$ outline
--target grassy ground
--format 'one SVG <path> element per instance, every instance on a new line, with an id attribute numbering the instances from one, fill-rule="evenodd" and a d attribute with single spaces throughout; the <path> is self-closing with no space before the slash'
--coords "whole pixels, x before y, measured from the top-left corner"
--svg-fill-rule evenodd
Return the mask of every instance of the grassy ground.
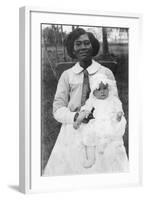
<path id="1" fill-rule="evenodd" d="M 56 48 L 52 48 L 48 49 L 48 54 L 46 54 L 46 50 L 42 49 L 42 65 L 41 88 L 42 88 L 41 95 L 41 169 L 43 170 L 47 162 L 57 138 L 60 128 L 61 124 L 55 121 L 55 120 L 52 115 L 52 105 L 57 85 L 57 80 L 55 77 L 53 72 L 52 72 L 50 64 L 52 64 L 52 67 L 55 68 L 55 63 L 58 62 L 62 62 L 64 61 L 63 56 L 63 52 L 62 48 L 59 49 L 58 60 L 59 61 L 56 60 L 55 49 Z M 124 141 L 127 153 L 128 155 L 128 50 L 127 45 L 113 44 L 112 43 L 109 47 L 110 53 L 114 55 L 114 60 L 118 63 L 114 66 L 113 70 L 115 77 L 117 81 L 117 85 L 119 93 L 119 96 L 123 104 L 123 107 L 127 121 L 127 125 L 125 134 L 124 139 Z M 68 57 L 67 57 L 67 61 L 73 61 Z M 100 56 L 99 56 L 94 59 L 99 60 Z M 109 63 L 105 64 L 108 68 Z M 102 51 L 101 49 L 99 55 L 103 52 Z M 48 59 L 49 57 L 49 61 L 48 63 Z M 110 68 L 112 67 L 111 65 Z"/>

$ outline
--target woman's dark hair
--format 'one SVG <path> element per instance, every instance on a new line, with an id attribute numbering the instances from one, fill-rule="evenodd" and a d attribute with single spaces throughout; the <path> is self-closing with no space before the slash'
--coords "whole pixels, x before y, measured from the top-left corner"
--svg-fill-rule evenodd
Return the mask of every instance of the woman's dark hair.
<path id="1" fill-rule="evenodd" d="M 83 29 L 81 28 L 77 28 L 75 29 L 70 33 L 69 34 L 65 40 L 65 45 L 67 49 L 68 55 L 72 58 L 76 58 L 73 52 L 74 50 L 74 41 L 82 35 L 85 34 L 87 34 L 91 43 L 93 49 L 92 54 L 93 57 L 97 55 L 98 52 L 100 47 L 100 43 L 99 42 L 91 32 L 87 32 Z"/>

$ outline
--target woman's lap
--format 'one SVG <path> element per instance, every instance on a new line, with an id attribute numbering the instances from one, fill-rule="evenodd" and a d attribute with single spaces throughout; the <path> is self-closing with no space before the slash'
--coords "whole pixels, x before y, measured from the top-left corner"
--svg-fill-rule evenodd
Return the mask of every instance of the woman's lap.
<path id="1" fill-rule="evenodd" d="M 123 162 L 127 162 L 126 157 L 127 159 L 126 153 L 123 149 L 124 147 L 122 146 L 122 154 L 121 152 L 121 148 L 120 150 L 115 148 L 114 145 L 109 146 L 106 150 L 104 154 L 96 150 L 96 161 L 94 165 L 90 168 L 87 168 L 87 169 L 83 167 L 84 151 L 84 147 L 81 143 L 80 136 L 78 132 L 73 129 L 71 125 L 65 125 L 67 126 L 62 126 L 62 127 L 55 145 L 53 149 L 50 157 L 44 171 L 43 175 L 46 176 L 68 175 L 75 174 L 83 174 L 96 173 L 113 172 L 124 170 L 125 166 L 123 166 Z M 115 159 L 117 164 L 115 166 Z M 108 153 L 111 152 L 113 153 Z"/>

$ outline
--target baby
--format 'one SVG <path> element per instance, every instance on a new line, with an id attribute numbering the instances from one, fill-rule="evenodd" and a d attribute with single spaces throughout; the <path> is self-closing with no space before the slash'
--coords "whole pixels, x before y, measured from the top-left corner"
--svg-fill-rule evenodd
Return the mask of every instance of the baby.
<path id="1" fill-rule="evenodd" d="M 99 74 L 94 81 L 94 84 L 91 85 L 91 92 L 89 98 L 83 107 L 81 107 L 80 113 L 73 125 L 74 128 L 79 130 L 81 141 L 84 146 L 84 164 L 83 162 L 84 167 L 88 168 L 93 166 L 95 162 L 96 158 L 96 150 L 103 155 L 106 148 L 110 142 L 117 141 L 117 138 L 122 138 L 123 134 L 124 135 L 126 123 L 123 110 L 122 108 L 122 104 L 118 97 L 113 95 L 112 90 L 115 81 L 109 80 L 104 74 Z M 91 119 L 87 124 L 83 123 L 84 120 L 88 118 L 89 114 Z M 91 118 L 91 112 L 92 111 L 93 115 Z"/>

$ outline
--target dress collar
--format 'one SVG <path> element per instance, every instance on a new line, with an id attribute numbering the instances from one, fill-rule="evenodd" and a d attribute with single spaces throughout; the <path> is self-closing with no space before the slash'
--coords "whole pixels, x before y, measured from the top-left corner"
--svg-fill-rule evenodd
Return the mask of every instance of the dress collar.
<path id="1" fill-rule="evenodd" d="M 87 70 L 90 75 L 96 73 L 99 69 L 101 65 L 97 62 L 93 60 L 92 59 L 92 63 L 87 69 Z M 74 68 L 72 68 L 74 73 L 78 74 L 82 72 L 83 70 L 83 69 L 80 65 L 78 61 L 73 67 Z"/>

